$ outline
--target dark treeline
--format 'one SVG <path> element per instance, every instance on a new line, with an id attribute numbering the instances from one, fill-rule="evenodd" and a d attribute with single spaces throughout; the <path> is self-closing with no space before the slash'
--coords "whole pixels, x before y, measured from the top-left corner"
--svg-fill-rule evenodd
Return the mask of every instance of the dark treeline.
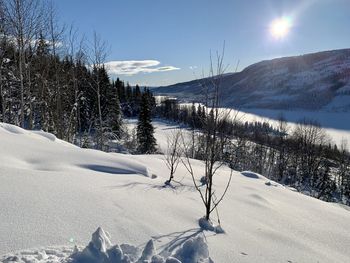
<path id="1" fill-rule="evenodd" d="M 231 140 L 222 149 L 222 157 L 229 162 L 231 167 L 237 170 L 250 170 L 262 174 L 275 181 L 296 188 L 297 190 L 326 201 L 339 201 L 349 205 L 350 201 L 350 157 L 345 144 L 339 149 L 336 145 L 332 146 L 324 131 L 319 124 L 311 120 L 302 120 L 292 131 L 282 116 L 275 127 L 265 122 L 242 122 L 237 119 L 225 116 L 218 126 L 218 134 L 230 135 Z M 200 139 L 200 132 L 213 112 L 200 105 L 180 106 L 175 99 L 165 99 L 158 107 L 157 112 L 160 116 L 175 122 L 186 124 L 196 134 L 193 145 L 193 158 L 202 159 L 203 155 Z"/>
<path id="2" fill-rule="evenodd" d="M 71 141 L 76 133 L 83 132 L 93 128 L 97 118 L 97 101 L 93 83 L 97 78 L 101 87 L 101 98 L 107 102 L 107 96 L 116 97 L 115 87 L 110 81 L 106 71 L 103 67 L 98 69 L 89 70 L 85 65 L 85 62 L 80 60 L 74 61 L 68 56 L 61 58 L 50 53 L 49 49 L 42 39 L 35 49 L 31 48 L 26 51 L 25 55 L 28 60 L 28 64 L 23 76 L 24 91 L 23 98 L 24 103 L 21 102 L 21 88 L 17 58 L 19 54 L 12 43 L 3 38 L 1 42 L 3 54 L 6 59 L 1 68 L 1 95 L 0 99 L 1 109 L 0 115 L 1 121 L 24 127 L 30 129 L 41 129 L 54 134 L 59 138 Z M 108 116 L 112 111 L 111 107 L 106 103 L 102 103 L 105 107 L 102 109 L 106 122 Z M 22 109 L 24 117 L 22 123 L 21 116 Z"/>
<path id="3" fill-rule="evenodd" d="M 139 86 L 133 87 L 119 80 L 111 81 L 104 66 L 90 69 L 82 59 L 74 60 L 68 56 L 61 57 L 53 55 L 44 40 L 40 39 L 36 47 L 26 50 L 25 55 L 29 62 L 24 75 L 24 122 L 21 124 L 21 91 L 18 65 L 17 61 L 18 53 L 13 43 L 5 38 L 1 40 L 1 55 L 5 58 L 0 68 L 1 75 L 0 94 L 0 121 L 32 129 L 40 129 L 54 134 L 59 138 L 72 142 L 77 135 L 90 133 L 99 128 L 98 95 L 100 99 L 101 110 L 104 133 L 119 137 L 122 130 L 121 116 L 132 117 L 138 117 L 143 93 L 147 93 L 150 100 L 154 105 L 154 99 L 148 89 L 141 90 Z M 99 93 L 95 92 L 99 84 Z"/>
<path id="4" fill-rule="evenodd" d="M 49 1 L 27 0 L 14 0 L 0 1 L 0 121 L 20 126 L 27 129 L 40 129 L 55 134 L 58 138 L 75 143 L 83 147 L 90 147 L 108 151 L 109 141 L 123 138 L 125 134 L 122 117 L 137 117 L 141 110 L 143 95 L 153 110 L 155 104 L 153 96 L 148 89 L 141 90 L 139 86 L 133 87 L 118 79 L 114 81 L 110 79 L 105 66 L 106 52 L 106 44 L 94 33 L 91 43 L 82 38 L 78 39 L 76 30 L 60 26 L 54 7 Z"/>

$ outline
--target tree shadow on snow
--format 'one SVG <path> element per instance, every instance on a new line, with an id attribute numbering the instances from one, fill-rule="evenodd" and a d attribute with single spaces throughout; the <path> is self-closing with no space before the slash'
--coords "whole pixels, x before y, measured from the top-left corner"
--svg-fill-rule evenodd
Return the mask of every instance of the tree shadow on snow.
<path id="1" fill-rule="evenodd" d="M 245 172 L 241 172 L 242 175 L 249 178 L 255 179 L 259 179 L 259 177 L 256 173 L 247 171 L 243 171 Z"/>
<path id="2" fill-rule="evenodd" d="M 200 234 L 203 234 L 203 230 L 200 228 L 194 228 L 183 231 L 174 232 L 167 234 L 155 236 L 152 236 L 152 239 L 156 242 L 162 243 L 161 244 L 160 246 L 158 245 L 159 254 L 166 257 L 170 255 L 179 248 L 188 240 Z"/>
<path id="3" fill-rule="evenodd" d="M 108 166 L 92 164 L 81 164 L 83 165 L 79 165 L 79 167 L 97 172 L 107 173 L 112 174 L 131 174 L 138 175 L 138 173 L 134 170 L 125 169 L 121 168 Z"/>
<path id="4" fill-rule="evenodd" d="M 172 126 L 171 127 L 161 128 L 161 130 L 176 130 L 180 128 Z"/>
<path id="5" fill-rule="evenodd" d="M 191 185 L 179 184 L 175 186 L 176 185 L 170 184 L 172 185 L 160 184 L 156 184 L 141 182 L 132 182 L 128 183 L 119 185 L 109 186 L 106 188 L 112 189 L 129 188 L 133 188 L 139 186 L 144 186 L 144 189 L 147 190 L 155 189 L 158 190 L 170 190 L 175 193 L 180 193 L 186 191 L 192 191 L 190 192 L 196 191 L 194 187 Z"/>

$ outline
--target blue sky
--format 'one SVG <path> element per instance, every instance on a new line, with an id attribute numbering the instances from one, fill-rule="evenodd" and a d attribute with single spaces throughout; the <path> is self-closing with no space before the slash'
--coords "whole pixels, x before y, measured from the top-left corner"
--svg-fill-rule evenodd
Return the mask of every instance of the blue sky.
<path id="1" fill-rule="evenodd" d="M 333 49 L 350 48 L 350 0 L 55 0 L 62 21 L 68 25 L 72 24 L 88 37 L 92 36 L 94 30 L 107 42 L 110 48 L 107 61 L 114 61 L 110 64 L 111 74 L 131 83 L 150 86 L 166 85 L 201 77 L 203 71 L 207 73 L 210 50 L 214 51 L 222 49 L 224 40 L 226 44 L 225 55 L 225 61 L 229 66 L 228 71 L 234 71 L 238 61 L 240 61 L 238 71 L 249 65 L 262 60 L 277 57 L 302 54 Z M 292 25 L 288 34 L 282 39 L 275 39 L 270 32 L 270 26 L 273 20 L 286 15 L 291 19 Z"/>

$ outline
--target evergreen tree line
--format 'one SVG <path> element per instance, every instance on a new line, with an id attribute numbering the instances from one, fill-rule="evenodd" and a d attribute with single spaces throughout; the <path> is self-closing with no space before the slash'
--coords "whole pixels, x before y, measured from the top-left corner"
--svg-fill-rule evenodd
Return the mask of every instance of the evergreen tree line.
<path id="1" fill-rule="evenodd" d="M 28 129 L 40 129 L 54 134 L 59 138 L 85 147 L 109 150 L 109 141 L 118 140 L 128 136 L 122 121 L 123 117 L 135 117 L 141 115 L 143 119 L 149 121 L 149 117 L 144 115 L 153 113 L 155 105 L 154 97 L 148 89 L 141 90 L 139 86 L 132 87 L 119 79 L 115 81 L 110 79 L 105 64 L 106 49 L 104 44 L 95 33 L 90 47 L 83 39 L 77 41 L 77 34 L 73 28 L 67 29 L 59 24 L 53 5 L 46 1 L 32 0 L 12 0 L 0 1 L 0 121 L 16 125 Z M 141 146 L 136 144 L 131 151 L 136 152 Z M 154 145 L 146 152 L 155 151 Z M 139 137 L 144 133 L 138 131 Z M 142 106 L 150 110 L 143 110 Z M 143 125 L 147 126 L 144 120 Z"/>
<path id="2" fill-rule="evenodd" d="M 1 43 L 4 58 L 0 69 L 1 73 L 0 116 L 1 121 L 17 125 L 29 129 L 40 129 L 54 134 L 59 138 L 72 142 L 77 134 L 82 134 L 93 131 L 99 123 L 97 121 L 97 96 L 95 83 L 99 82 L 102 109 L 103 125 L 105 130 L 119 134 L 121 127 L 120 121 L 121 117 L 121 110 L 116 82 L 121 86 L 120 81 L 114 82 L 110 81 L 108 74 L 104 67 L 89 69 L 83 59 L 74 60 L 68 56 L 61 58 L 52 54 L 46 44 L 44 39 L 40 39 L 37 47 L 26 50 L 27 63 L 23 81 L 25 89 L 23 110 L 24 114 L 24 123 L 21 122 L 21 95 L 18 72 L 18 52 L 14 44 L 4 38 Z"/>
<path id="3" fill-rule="evenodd" d="M 62 58 L 58 55 L 54 56 L 43 38 L 41 36 L 36 47 L 32 47 L 25 52 L 29 62 L 28 69 L 24 75 L 24 83 L 26 90 L 24 97 L 24 123 L 21 125 L 21 101 L 17 59 L 18 53 L 15 44 L 5 38 L 1 39 L 1 47 L 3 58 L 0 70 L 1 74 L 0 91 L 0 121 L 20 126 L 29 129 L 40 129 L 54 134 L 61 139 L 79 144 L 85 147 L 93 147 L 97 145 L 96 135 L 99 128 L 97 97 L 99 95 L 102 115 L 102 126 L 104 137 L 104 144 L 107 144 L 109 140 L 120 139 L 124 133 L 122 117 L 137 117 L 140 113 L 143 99 L 148 101 L 146 107 L 150 108 L 150 117 L 154 110 L 155 101 L 151 92 L 145 88 L 141 91 L 139 86 L 132 87 L 119 79 L 115 81 L 110 80 L 105 66 L 89 68 L 83 58 L 75 60 L 67 55 Z M 99 85 L 99 94 L 96 94 L 97 84 Z"/>
<path id="4" fill-rule="evenodd" d="M 275 181 L 292 187 L 307 194 L 326 201 L 335 201 L 350 205 L 350 157 L 345 141 L 340 149 L 336 145 L 332 146 L 325 132 L 317 122 L 304 119 L 293 129 L 289 128 L 282 115 L 277 125 L 273 126 L 265 122 L 243 122 L 226 118 L 222 119 L 218 126 L 218 139 L 223 134 L 230 136 L 231 140 L 227 142 L 221 148 L 220 158 L 227 161 L 233 169 L 242 171 L 249 170 L 262 174 Z M 165 99 L 157 108 L 158 115 L 169 120 L 187 125 L 194 132 L 192 149 L 194 158 L 203 159 L 205 154 L 202 147 L 201 130 L 205 129 L 213 111 L 207 110 L 201 105 L 180 106 L 175 99 Z"/>

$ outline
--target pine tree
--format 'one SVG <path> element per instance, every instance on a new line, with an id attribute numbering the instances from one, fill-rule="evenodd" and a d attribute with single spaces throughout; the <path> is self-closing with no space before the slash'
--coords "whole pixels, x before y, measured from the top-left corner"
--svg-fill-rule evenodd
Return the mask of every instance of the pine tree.
<path id="1" fill-rule="evenodd" d="M 120 102 L 117 87 L 113 84 L 110 88 L 110 97 L 108 101 L 108 125 L 110 128 L 113 134 L 114 134 L 119 138 L 120 138 L 122 130 L 122 118 Z"/>
<path id="2" fill-rule="evenodd" d="M 142 95 L 140 89 L 140 88 L 137 84 L 136 86 L 133 90 L 133 97 L 132 106 L 134 113 L 138 115 L 140 111 L 140 107 Z"/>
<path id="3" fill-rule="evenodd" d="M 118 95 L 120 103 L 124 103 L 126 100 L 125 95 L 126 97 L 125 92 L 125 87 L 123 82 L 118 78 L 117 79 L 115 82 L 115 86 L 118 92 Z"/>
<path id="4" fill-rule="evenodd" d="M 130 85 L 128 84 L 130 83 L 127 83 L 126 90 L 126 100 L 129 102 L 131 102 L 132 98 L 132 90 Z"/>
<path id="5" fill-rule="evenodd" d="M 151 104 L 148 97 L 147 93 L 143 93 L 140 107 L 140 111 L 139 116 L 137 128 L 137 141 L 138 143 L 137 152 L 141 154 L 151 154 L 156 152 L 156 140 L 154 136 L 154 128 L 152 124 L 151 115 Z"/>
<path id="6" fill-rule="evenodd" d="M 315 185 L 317 192 L 317 198 L 320 199 L 327 201 L 331 201 L 332 199 L 333 194 L 336 189 L 336 185 L 334 181 L 333 181 L 331 177 L 329 164 L 325 164 L 320 170 L 318 176 L 315 181 Z"/>
<path id="7" fill-rule="evenodd" d="M 141 101 L 141 96 L 142 96 L 139 85 L 136 85 L 134 90 L 133 91 L 133 96 L 135 101 Z"/>

